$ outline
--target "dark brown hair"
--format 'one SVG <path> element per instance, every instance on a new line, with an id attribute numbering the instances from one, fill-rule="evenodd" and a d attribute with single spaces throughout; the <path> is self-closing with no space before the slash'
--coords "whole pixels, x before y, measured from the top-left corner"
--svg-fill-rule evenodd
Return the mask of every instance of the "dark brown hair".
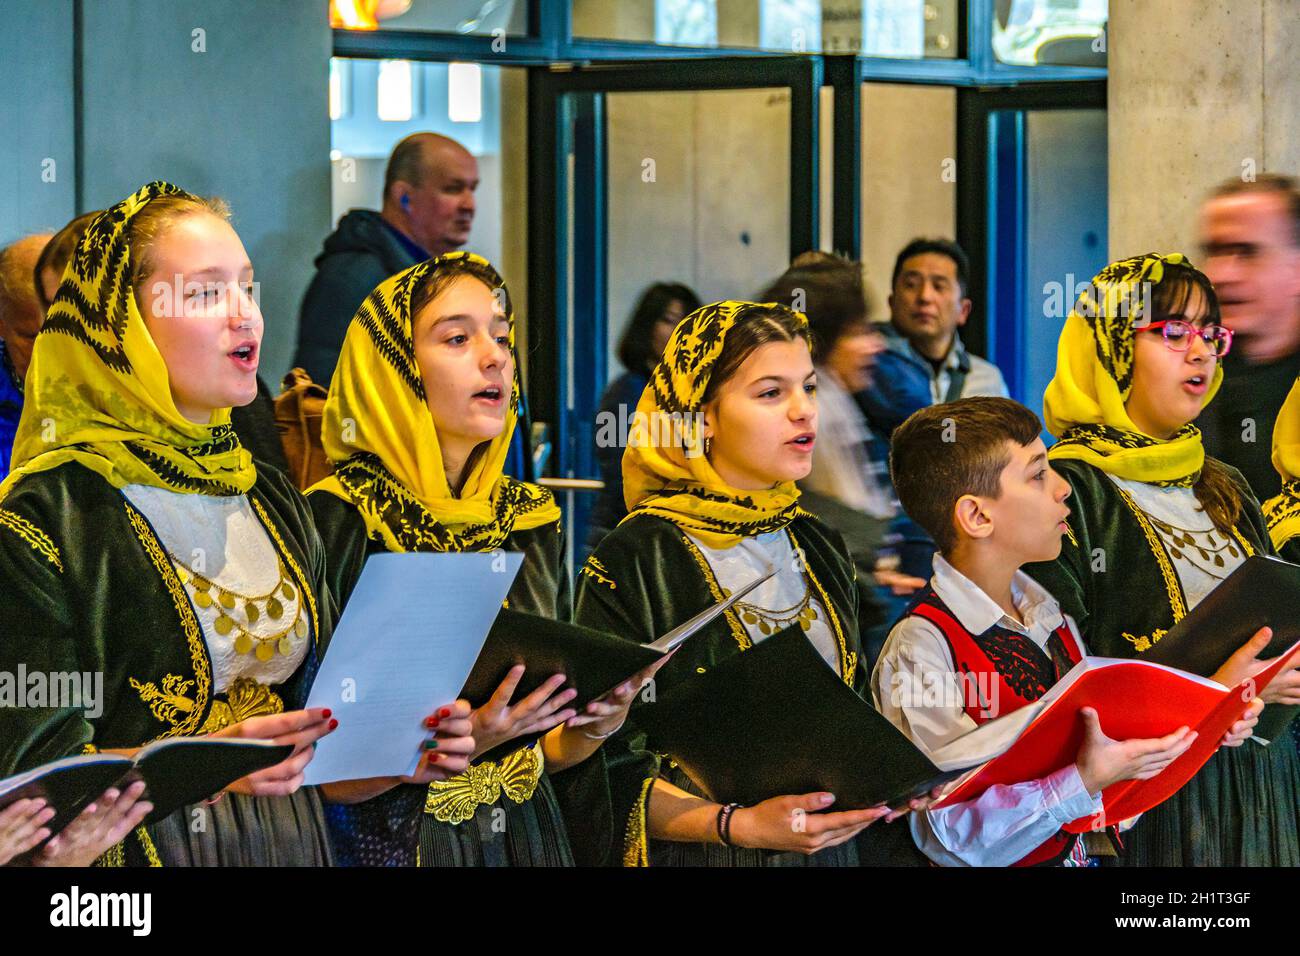
<path id="1" fill-rule="evenodd" d="M 52 303 L 46 298 L 42 276 L 46 270 L 54 272 L 60 281 L 79 241 L 91 223 L 103 210 L 94 210 L 76 217 L 59 230 L 46 244 L 33 269 L 33 277 L 36 295 L 43 311 L 48 311 Z"/>
<path id="2" fill-rule="evenodd" d="M 773 342 L 793 342 L 801 339 L 811 345 L 808 329 L 789 308 L 778 304 L 749 305 L 728 331 L 700 403 L 707 404 L 715 398 L 720 387 L 734 375 L 752 352 L 763 345 Z"/>
<path id="3" fill-rule="evenodd" d="M 620 363 L 629 371 L 643 373 L 650 372 L 661 356 L 653 352 L 653 329 L 664 318 L 670 305 L 674 302 L 681 303 L 683 316 L 688 315 L 698 309 L 702 304 L 694 291 L 684 284 L 660 282 L 653 284 L 644 290 L 635 307 L 628 323 L 619 340 L 616 350 Z"/>
<path id="4" fill-rule="evenodd" d="M 808 252 L 796 258 L 789 269 L 771 284 L 759 297 L 763 302 L 777 302 L 793 308 L 797 296 L 802 296 L 802 311 L 807 315 L 811 329 L 814 363 L 823 363 L 841 337 L 854 327 L 867 324 L 869 309 L 863 282 L 861 265 L 849 259 L 823 252 Z"/>
<path id="5" fill-rule="evenodd" d="M 1011 399 L 992 397 L 973 397 L 923 408 L 906 419 L 893 433 L 890 460 L 891 475 L 898 498 L 905 512 L 931 535 L 942 553 L 949 554 L 958 542 L 953 511 L 958 500 L 965 494 L 997 499 L 1001 494 L 1000 477 L 1011 458 L 1007 443 L 1011 441 L 1023 448 L 1038 438 L 1043 426 L 1035 413 Z"/>

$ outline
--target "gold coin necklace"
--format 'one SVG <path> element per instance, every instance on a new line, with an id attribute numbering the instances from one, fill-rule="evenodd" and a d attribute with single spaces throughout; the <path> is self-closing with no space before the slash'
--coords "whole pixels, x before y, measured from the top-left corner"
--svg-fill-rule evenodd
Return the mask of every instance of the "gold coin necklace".
<path id="1" fill-rule="evenodd" d="M 737 601 L 733 607 L 747 625 L 756 625 L 764 636 L 770 635 L 796 623 L 806 632 L 810 630 L 813 621 L 818 620 L 818 612 L 811 602 L 811 589 L 805 577 L 805 591 L 800 601 L 790 607 L 779 610 L 769 610 L 748 602 Z"/>
<path id="2" fill-rule="evenodd" d="M 300 600 L 293 617 L 282 629 L 264 637 L 249 630 L 264 618 L 278 622 L 285 614 L 285 602 L 292 602 L 298 594 L 290 579 L 282 559 L 278 561 L 278 581 L 269 593 L 249 596 L 226 588 L 184 564 L 173 555 L 172 560 L 182 581 L 194 588 L 193 601 L 201 609 L 215 608 L 217 616 L 213 627 L 223 637 L 233 635 L 232 644 L 236 654 L 253 653 L 259 661 L 268 662 L 277 651 L 284 657 L 292 654 L 294 647 L 292 637 L 304 638 L 309 631 Z M 238 619 L 241 612 L 246 624 Z"/>

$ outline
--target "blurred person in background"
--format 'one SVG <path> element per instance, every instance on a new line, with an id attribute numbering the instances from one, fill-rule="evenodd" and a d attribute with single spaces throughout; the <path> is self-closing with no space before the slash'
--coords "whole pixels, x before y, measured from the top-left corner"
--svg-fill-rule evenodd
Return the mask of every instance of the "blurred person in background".
<path id="1" fill-rule="evenodd" d="M 1272 465 L 1270 438 L 1277 415 L 1300 370 L 1300 189 L 1293 177 L 1265 173 L 1249 183 L 1234 178 L 1216 188 L 1202 206 L 1199 225 L 1204 271 L 1213 283 L 1221 304 L 1223 325 L 1234 332 L 1232 350 L 1223 358 L 1223 384 L 1217 396 L 1197 420 L 1208 453 L 1240 470 L 1257 498 L 1262 501 L 1278 494 L 1282 484 Z"/>
<path id="2" fill-rule="evenodd" d="M 23 405 L 23 384 L 35 339 L 43 321 L 44 311 L 33 279 L 35 264 L 51 238 L 51 234 L 43 233 L 22 238 L 0 251 L 0 480 L 8 474 L 12 448 Z"/>
<path id="3" fill-rule="evenodd" d="M 807 315 L 813 338 L 813 361 L 817 373 L 818 441 L 809 475 L 799 482 L 805 507 L 843 534 L 865 589 L 861 615 L 864 651 L 873 663 L 894 620 L 901 614 L 913 594 L 926 580 L 900 572 L 901 552 L 910 537 L 928 550 L 928 539 L 920 532 L 907 533 L 910 522 L 898 506 L 888 472 L 888 439 L 873 430 L 853 397 L 871 384 L 874 364 L 886 347 L 881 331 L 870 321 L 861 264 L 819 251 L 802 254 L 759 298 L 787 305 Z"/>
<path id="4" fill-rule="evenodd" d="M 608 385 L 602 397 L 595 425 L 596 453 L 604 486 L 591 511 L 585 549 L 592 550 L 627 514 L 623 491 L 621 465 L 630 421 L 653 368 L 659 362 L 672 331 L 685 316 L 699 308 L 701 303 L 695 292 L 684 284 L 660 282 L 650 286 L 642 292 L 617 347 L 617 355 L 625 371 Z"/>

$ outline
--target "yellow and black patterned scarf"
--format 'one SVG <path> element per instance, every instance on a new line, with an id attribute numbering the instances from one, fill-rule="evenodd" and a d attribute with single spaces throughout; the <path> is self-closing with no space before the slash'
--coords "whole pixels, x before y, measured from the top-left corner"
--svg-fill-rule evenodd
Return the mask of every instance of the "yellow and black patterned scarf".
<path id="1" fill-rule="evenodd" d="M 549 490 L 505 477 L 502 472 L 516 424 L 520 392 L 517 361 L 505 426 L 473 464 L 459 497 L 453 494 L 447 481 L 438 438 L 414 352 L 412 302 L 424 284 L 449 273 L 477 278 L 494 291 L 501 290 L 512 355 L 515 347 L 514 315 L 502 279 L 486 260 L 467 252 L 454 252 L 416 265 L 385 281 L 366 298 L 349 327 L 324 409 L 322 436 L 325 451 L 336 467 L 333 475 L 312 487 L 335 495 L 357 507 L 371 538 L 381 542 L 391 551 L 488 551 L 499 547 L 513 530 L 524 530 L 559 521 L 560 512 Z"/>
<path id="2" fill-rule="evenodd" d="M 171 392 L 167 367 L 140 314 L 132 285 L 129 229 L 132 219 L 151 201 L 164 196 L 190 197 L 185 191 L 164 182 L 154 182 L 95 217 L 77 245 L 36 341 L 25 383 L 25 404 L 14 445 L 12 473 L 0 488 L 0 499 L 21 477 L 75 461 L 99 473 L 115 487 L 142 484 L 187 493 L 230 495 L 247 492 L 257 476 L 250 453 L 243 449 L 231 425 L 229 408 L 217 410 L 207 425 L 192 423 L 177 410 Z"/>
<path id="3" fill-rule="evenodd" d="M 743 538 L 783 528 L 805 512 L 798 505 L 799 491 L 794 482 L 784 482 L 769 490 L 749 491 L 735 489 L 724 482 L 703 454 L 701 405 L 728 331 L 753 316 L 784 306 L 727 301 L 706 305 L 687 316 L 677 326 L 638 403 L 622 465 L 625 501 L 630 514 L 647 513 L 668 519 L 715 548 L 731 547 Z M 808 320 L 801 313 L 792 313 L 805 328 Z"/>
<path id="4" fill-rule="evenodd" d="M 1275 547 L 1279 549 L 1292 539 L 1300 535 L 1300 378 L 1293 385 L 1275 421 L 1272 439 L 1272 462 L 1283 483 L 1282 491 L 1264 504 L 1269 533 Z"/>
<path id="5" fill-rule="evenodd" d="M 1136 325 L 1150 320 L 1151 290 L 1163 280 L 1166 265 L 1191 265 L 1182 254 L 1159 255 L 1152 253 L 1115 262 L 1101 271 L 1070 312 L 1059 340 L 1057 370 L 1044 395 L 1044 416 L 1047 429 L 1059 439 L 1049 452 L 1049 459 L 1081 459 L 1115 476 L 1162 486 L 1193 486 L 1200 475 L 1205 456 L 1199 429 L 1189 422 L 1167 441 L 1142 434 L 1124 409 L 1132 387 Z M 1222 366 L 1218 362 L 1202 407 L 1214 397 L 1222 380 Z"/>

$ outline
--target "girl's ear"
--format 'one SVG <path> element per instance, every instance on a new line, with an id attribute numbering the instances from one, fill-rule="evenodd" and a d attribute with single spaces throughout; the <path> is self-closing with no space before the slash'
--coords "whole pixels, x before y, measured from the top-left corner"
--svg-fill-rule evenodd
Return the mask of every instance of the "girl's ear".
<path id="1" fill-rule="evenodd" d="M 701 417 L 703 425 L 702 433 L 701 437 L 711 439 L 714 437 L 714 433 L 716 420 L 716 402 L 711 402 L 702 406 L 699 413 Z"/>

